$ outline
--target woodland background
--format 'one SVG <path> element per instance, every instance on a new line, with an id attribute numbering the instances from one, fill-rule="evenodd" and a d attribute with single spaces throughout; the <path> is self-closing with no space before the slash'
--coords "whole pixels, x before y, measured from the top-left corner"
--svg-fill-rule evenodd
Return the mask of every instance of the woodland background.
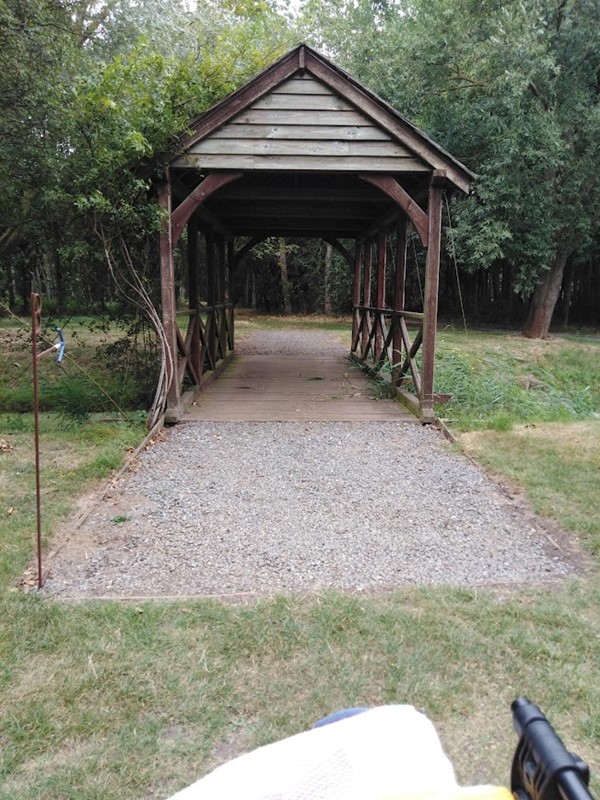
<path id="1" fill-rule="evenodd" d="M 524 329 L 530 337 L 547 336 L 550 326 L 599 326 L 600 322 L 600 4 L 594 0 L 305 0 L 290 7 L 274 0 L 111 0 L 104 2 L 45 0 L 0 1 L 0 313 L 26 313 L 31 290 L 42 292 L 46 308 L 58 314 L 107 313 L 128 317 L 133 312 L 117 289 L 107 264 L 107 246 L 118 264 L 123 254 L 112 242 L 124 242 L 135 267 L 158 305 L 158 212 L 155 185 L 189 120 L 244 82 L 301 40 L 319 49 L 414 122 L 479 176 L 471 198 L 449 198 L 445 208 L 440 318 Z M 239 304 L 274 313 L 350 312 L 352 281 L 344 261 L 319 241 L 272 241 L 256 248 L 241 269 L 235 299 Z M 424 257 L 416 241 L 409 246 L 408 308 L 419 308 Z"/>

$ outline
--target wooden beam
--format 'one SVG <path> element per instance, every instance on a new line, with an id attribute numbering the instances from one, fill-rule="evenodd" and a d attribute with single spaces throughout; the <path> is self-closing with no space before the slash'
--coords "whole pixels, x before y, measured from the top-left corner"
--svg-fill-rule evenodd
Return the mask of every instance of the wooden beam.
<path id="1" fill-rule="evenodd" d="M 286 201 L 304 202 L 311 203 L 316 201 L 326 203 L 352 203 L 357 202 L 369 204 L 380 204 L 382 200 L 381 195 L 370 190 L 360 192 L 356 191 L 356 183 L 354 189 L 338 189 L 325 186 L 304 187 L 274 186 L 246 186 L 246 181 L 243 186 L 233 184 L 230 188 L 224 189 L 214 203 L 226 203 L 232 200 L 239 200 L 246 202 L 272 201 L 277 204 Z"/>
<path id="2" fill-rule="evenodd" d="M 407 220 L 406 216 L 402 216 L 398 222 L 396 242 L 396 255 L 394 289 L 394 311 L 403 311 L 405 303 L 406 271 L 407 241 Z M 399 317 L 393 317 L 392 324 L 394 330 L 393 343 L 393 364 L 399 364 L 402 352 L 402 334 L 400 328 Z M 398 368 L 394 368 L 392 375 L 392 380 L 395 384 L 398 376 Z"/>
<path id="3" fill-rule="evenodd" d="M 443 189 L 432 181 L 429 196 L 428 210 L 429 214 L 429 228 L 430 232 L 426 266 L 424 304 L 423 339 L 423 350 L 421 374 L 422 394 L 422 417 L 424 421 L 435 421 L 433 410 L 435 347 L 437 319 L 439 279 L 442 205 Z"/>
<path id="4" fill-rule="evenodd" d="M 217 301 L 215 286 L 215 236 L 213 231 L 209 229 L 205 234 L 206 271 L 206 300 L 209 307 L 214 307 Z"/>
<path id="5" fill-rule="evenodd" d="M 233 181 L 237 180 L 243 176 L 243 172 L 227 172 L 223 173 L 211 173 L 205 178 L 171 214 L 171 229 L 172 245 L 175 246 L 179 237 L 191 215 L 198 207 L 202 203 L 215 192 Z"/>
<path id="6" fill-rule="evenodd" d="M 350 351 L 353 352 L 353 348 L 354 342 L 358 340 L 360 313 L 358 307 L 360 303 L 360 296 L 362 272 L 362 267 L 364 255 L 364 241 L 358 242 L 355 243 L 354 258 L 353 300 L 352 346 Z"/>
<path id="7" fill-rule="evenodd" d="M 357 237 L 357 226 L 344 226 L 340 225 L 330 226 L 324 222 L 321 226 L 314 221 L 307 221 L 303 223 L 293 226 L 291 224 L 271 222 L 270 224 L 258 225 L 247 224 L 236 226 L 233 230 L 234 236 L 247 237 L 258 237 L 267 238 L 272 237 L 295 238 L 313 238 L 322 239 L 325 234 L 329 235 L 338 239 L 353 239 Z"/>
<path id="8" fill-rule="evenodd" d="M 341 254 L 344 258 L 350 267 L 352 268 L 354 264 L 355 252 L 351 251 L 344 247 L 338 239 L 332 236 L 323 236 L 323 241 L 329 244 Z"/>
<path id="9" fill-rule="evenodd" d="M 192 215 L 188 223 L 187 253 L 188 257 L 188 289 L 189 309 L 195 313 L 190 317 L 189 324 L 191 332 L 189 353 L 192 371 L 197 375 L 201 376 L 200 338 L 198 320 L 199 291 L 198 280 L 198 223 L 196 215 Z"/>
<path id="10" fill-rule="evenodd" d="M 217 250 L 217 276 L 218 298 L 217 302 L 220 304 L 225 302 L 226 298 L 226 243 L 224 237 L 220 235 L 216 236 Z"/>
<path id="11" fill-rule="evenodd" d="M 373 242 L 370 239 L 366 241 L 365 250 L 365 263 L 363 285 L 363 306 L 367 307 L 371 306 L 372 281 Z M 371 313 L 365 310 L 363 314 L 363 321 L 361 334 L 361 356 L 364 360 L 366 356 L 371 332 Z"/>
<path id="12" fill-rule="evenodd" d="M 394 200 L 407 215 L 415 227 L 423 245 L 428 247 L 429 225 L 428 216 L 395 179 L 390 176 L 377 175 L 371 174 L 360 174 L 360 178 L 378 188 Z"/>
<path id="13" fill-rule="evenodd" d="M 321 202 L 316 196 L 312 202 L 296 203 L 292 201 L 255 202 L 251 195 L 243 202 L 226 200 L 210 207 L 213 213 L 225 225 L 231 225 L 230 221 L 241 218 L 248 219 L 259 219 L 263 217 L 286 218 L 295 218 L 354 219 L 360 221 L 364 224 L 373 219 L 373 215 L 379 215 L 379 209 L 370 204 L 366 205 L 355 203 L 343 203 Z M 388 198 L 383 198 L 382 208 L 388 205 L 387 212 L 390 216 L 389 205 L 398 216 L 400 210 L 394 202 L 390 204 Z"/>
<path id="14" fill-rule="evenodd" d="M 190 219 L 188 223 L 187 254 L 188 278 L 188 292 L 189 306 L 190 310 L 195 310 L 198 305 L 199 296 L 198 285 L 198 222 L 197 218 L 194 214 Z"/>
<path id="15" fill-rule="evenodd" d="M 362 229 L 362 219 L 326 218 L 287 218 L 267 217 L 265 218 L 229 220 L 229 226 L 234 235 L 242 235 L 241 230 L 249 230 L 251 235 L 259 235 L 263 232 L 267 234 L 275 228 L 281 229 L 301 231 L 305 230 L 320 231 L 322 235 L 337 235 L 333 232 L 340 230 L 357 232 Z M 356 232 L 351 235 L 337 238 L 355 238 Z M 269 235 L 276 236 L 275 232 Z"/>
<path id="16" fill-rule="evenodd" d="M 226 301 L 235 304 L 235 292 L 236 294 L 234 256 L 235 250 L 234 241 L 232 240 L 227 243 L 227 292 Z M 231 320 L 229 328 L 229 334 L 231 345 L 231 350 L 234 350 L 235 344 L 235 311 L 233 307 L 231 310 Z"/>
<path id="17" fill-rule="evenodd" d="M 159 204 L 164 213 L 160 234 L 161 295 L 162 321 L 166 336 L 170 360 L 170 369 L 167 369 L 168 380 L 166 423 L 175 423 L 181 415 L 180 400 L 180 386 L 177 378 L 178 372 L 177 366 L 178 352 L 175 283 L 171 218 L 171 207 L 172 203 L 170 177 L 167 170 L 167 180 L 160 189 L 158 198 Z"/>
<path id="18" fill-rule="evenodd" d="M 470 193 L 474 175 L 448 153 L 444 151 L 411 123 L 396 111 L 354 81 L 337 70 L 330 64 L 322 59 L 319 54 L 309 49 L 306 54 L 306 69 L 359 109 L 376 123 L 391 133 L 435 170 L 445 170 L 449 181 L 466 194 Z"/>
<path id="19" fill-rule="evenodd" d="M 223 213 L 222 219 L 231 231 L 240 220 L 247 221 L 250 225 L 255 222 L 259 224 L 264 220 L 284 220 L 294 223 L 300 221 L 330 221 L 334 225 L 338 222 L 350 222 L 363 228 L 365 224 L 371 217 L 370 211 L 366 209 L 362 210 L 352 207 L 347 210 L 331 207 L 329 209 L 317 207 L 313 210 L 308 207 L 292 207 L 272 206 L 267 209 L 254 208 L 250 207 L 252 202 L 250 199 L 247 207 L 237 204 Z"/>
<path id="20" fill-rule="evenodd" d="M 384 336 L 381 313 L 381 310 L 385 308 L 386 302 L 385 292 L 386 274 L 386 258 L 387 240 L 385 232 L 380 231 L 377 238 L 377 270 L 376 293 L 376 306 L 378 310 L 377 317 L 379 321 L 379 329 L 376 335 L 375 342 L 375 361 L 379 361 L 382 355 Z"/>

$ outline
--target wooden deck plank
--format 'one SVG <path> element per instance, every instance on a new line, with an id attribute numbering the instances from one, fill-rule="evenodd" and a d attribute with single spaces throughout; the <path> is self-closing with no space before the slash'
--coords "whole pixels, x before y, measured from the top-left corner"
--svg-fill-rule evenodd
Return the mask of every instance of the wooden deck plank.
<path id="1" fill-rule="evenodd" d="M 418 421 L 405 408 L 392 400 L 378 400 L 373 397 L 369 379 L 342 358 L 301 358 L 283 355 L 245 355 L 234 358 L 220 377 L 199 394 L 197 399 L 184 416 L 182 421 L 325 421 Z"/>

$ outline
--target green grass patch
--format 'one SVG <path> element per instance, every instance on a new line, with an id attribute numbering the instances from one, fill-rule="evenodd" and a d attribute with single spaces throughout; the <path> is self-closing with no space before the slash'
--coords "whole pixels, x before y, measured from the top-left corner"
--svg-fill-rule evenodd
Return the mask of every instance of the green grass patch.
<path id="1" fill-rule="evenodd" d="M 42 414 L 40 418 L 41 443 L 40 447 L 43 533 L 46 544 L 50 534 L 73 507 L 78 496 L 93 486 L 96 480 L 105 478 L 123 463 L 128 448 L 137 445 L 143 438 L 146 432 L 142 422 L 135 426 L 124 423 L 117 424 L 87 423 L 83 425 L 66 425 L 58 415 Z M 36 528 L 35 503 L 35 458 L 33 428 L 33 415 L 14 415 L 0 415 L 0 584 L 5 586 L 16 579 L 32 556 Z"/>
<path id="2" fill-rule="evenodd" d="M 243 337 L 246 332 L 261 330 L 287 330 L 291 329 L 302 330 L 311 330 L 338 333 L 348 337 L 348 346 L 350 343 L 350 339 L 352 322 L 351 317 L 333 317 L 322 315 L 303 315 L 275 316 L 253 313 L 247 310 L 240 310 L 236 315 L 236 324 L 241 323 L 236 333 Z"/>
<path id="3" fill-rule="evenodd" d="M 504 334 L 444 332 L 439 337 L 435 379 L 436 391 L 453 395 L 447 406 L 438 407 L 438 413 L 459 430 L 485 429 L 509 430 L 513 424 L 529 422 L 548 422 L 592 419 L 600 415 L 600 343 L 561 338 L 542 342 Z"/>
<path id="4" fill-rule="evenodd" d="M 2 736 L 5 797 L 48 799 L 78 797 L 116 799 L 162 796 L 191 782 L 223 757 L 304 729 L 331 710 L 351 705 L 408 702 L 424 707 L 435 721 L 464 782 L 506 781 L 515 740 L 507 707 L 517 693 L 534 696 L 561 725 L 561 734 L 595 763 L 600 757 L 600 688 L 595 678 L 600 649 L 597 590 L 575 585 L 556 594 L 524 592 L 517 597 L 502 597 L 489 592 L 446 590 L 409 591 L 386 597 L 353 597 L 331 594 L 302 599 L 277 598 L 242 607 L 211 602 L 63 605 L 35 598 L 11 597 L 4 602 L 3 647 L 7 654 L 2 673 Z"/>
<path id="5" fill-rule="evenodd" d="M 485 431 L 463 434 L 459 440 L 465 450 L 494 472 L 503 476 L 524 489 L 536 512 L 556 520 L 563 529 L 580 534 L 593 553 L 600 554 L 600 432 L 600 420 L 596 422 L 519 426 L 508 432 Z"/>
<path id="6" fill-rule="evenodd" d="M 524 693 L 540 704 L 567 743 L 590 762 L 598 791 L 600 770 L 600 587 L 596 574 L 546 590 L 414 589 L 378 597 L 329 593 L 298 598 L 278 597 L 236 606 L 210 601 L 69 604 L 10 591 L 33 555 L 34 520 L 32 415 L 11 413 L 0 419 L 0 800 L 117 800 L 166 797 L 230 756 L 307 728 L 319 717 L 344 706 L 408 701 L 426 709 L 438 728 L 463 783 L 506 782 L 516 741 L 508 709 L 513 697 Z M 565 528 L 585 536 L 597 555 L 600 536 L 598 468 L 600 422 L 587 419 L 597 408 L 599 346 L 585 341 L 533 343 L 508 335 L 447 333 L 441 334 L 437 391 L 443 391 L 444 369 L 458 388 L 447 414 L 472 432 L 463 434 L 463 447 L 490 467 L 524 487 L 539 511 L 554 517 Z M 51 537 L 80 495 L 122 463 L 126 450 L 141 441 L 145 430 L 116 423 L 67 425 L 57 415 L 42 415 L 43 504 L 46 536 Z M 349 338 L 348 324 L 333 320 L 315 326 Z M 497 381 L 488 393 L 470 390 L 468 383 Z M 250 318 L 238 328 L 283 324 Z M 539 423 L 539 414 L 567 414 L 552 424 Z M 292 323 L 316 329 L 312 319 Z M 123 517 L 113 518 L 116 534 Z"/>

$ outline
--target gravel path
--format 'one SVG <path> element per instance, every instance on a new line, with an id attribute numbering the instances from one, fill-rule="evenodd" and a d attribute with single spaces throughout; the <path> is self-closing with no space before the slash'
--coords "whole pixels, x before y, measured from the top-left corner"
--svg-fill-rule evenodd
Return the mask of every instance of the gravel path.
<path id="1" fill-rule="evenodd" d="M 576 573 L 576 566 L 520 501 L 511 498 L 471 462 L 452 450 L 437 430 L 412 423 L 234 423 L 200 422 L 179 425 L 165 432 L 79 526 L 68 528 L 52 559 L 47 591 L 70 597 L 210 595 L 311 591 L 316 589 L 375 590 L 411 585 L 470 585 L 542 582 Z M 285 340 L 292 354 L 304 335 L 298 332 Z M 282 333 L 277 331 L 278 352 L 282 352 Z"/>
<path id="2" fill-rule="evenodd" d="M 339 356 L 343 358 L 347 357 L 349 346 L 345 347 L 340 339 L 334 334 L 322 331 L 306 330 L 299 329 L 297 330 L 283 330 L 262 331 L 258 334 L 247 336 L 236 342 L 236 354 L 241 355 L 266 355 L 275 354 L 304 357 L 309 356 Z"/>

